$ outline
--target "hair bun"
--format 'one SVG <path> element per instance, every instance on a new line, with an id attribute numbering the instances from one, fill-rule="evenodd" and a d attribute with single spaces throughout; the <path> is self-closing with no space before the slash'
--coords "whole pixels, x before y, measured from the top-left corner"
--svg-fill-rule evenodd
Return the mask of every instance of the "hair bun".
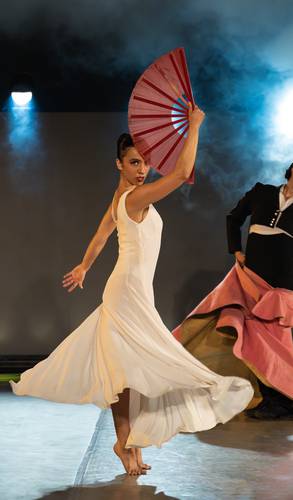
<path id="1" fill-rule="evenodd" d="M 129 147 L 133 147 L 134 145 L 131 135 L 128 133 L 122 133 L 119 137 L 117 141 L 117 158 L 121 161 L 126 151 Z"/>

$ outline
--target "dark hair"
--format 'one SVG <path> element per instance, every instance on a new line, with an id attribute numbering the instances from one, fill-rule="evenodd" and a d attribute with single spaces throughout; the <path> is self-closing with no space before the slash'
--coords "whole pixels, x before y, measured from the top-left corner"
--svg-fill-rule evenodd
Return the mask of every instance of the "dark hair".
<path id="1" fill-rule="evenodd" d="M 293 163 L 292 163 L 286 171 L 285 173 L 285 177 L 288 181 L 291 177 L 292 173 Z"/>
<path id="2" fill-rule="evenodd" d="M 128 133 L 124 133 L 120 135 L 117 141 L 117 158 L 121 161 L 126 153 L 127 149 L 134 146 L 134 144 L 131 135 Z"/>

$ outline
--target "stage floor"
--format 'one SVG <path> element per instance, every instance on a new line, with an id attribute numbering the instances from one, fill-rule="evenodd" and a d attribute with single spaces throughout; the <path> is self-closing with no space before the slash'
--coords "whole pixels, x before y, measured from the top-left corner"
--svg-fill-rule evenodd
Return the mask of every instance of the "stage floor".
<path id="1" fill-rule="evenodd" d="M 8 390 L 0 390 L 0 416 L 1 420 L 0 457 L 1 480 L 0 495 L 1 500 L 32 500 L 37 498 L 83 500 L 117 499 L 122 500 L 160 499 L 223 500 L 235 499 L 248 500 L 293 500 L 293 421 L 277 421 L 269 422 L 248 420 L 242 414 L 224 425 L 219 425 L 214 429 L 195 434 L 179 434 L 160 449 L 148 448 L 144 450 L 145 460 L 154 467 L 147 475 L 136 478 L 126 476 L 119 461 L 112 453 L 112 447 L 115 437 L 110 411 L 100 411 L 92 405 L 66 405 L 25 397 L 16 397 Z"/>

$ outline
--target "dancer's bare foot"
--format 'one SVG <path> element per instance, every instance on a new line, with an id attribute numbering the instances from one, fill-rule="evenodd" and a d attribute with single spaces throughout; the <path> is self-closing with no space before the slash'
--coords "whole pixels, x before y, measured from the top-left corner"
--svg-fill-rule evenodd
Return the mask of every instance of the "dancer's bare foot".
<path id="1" fill-rule="evenodd" d="M 138 464 L 135 451 L 133 449 L 129 449 L 123 448 L 122 447 L 118 441 L 117 441 L 113 447 L 113 449 L 115 453 L 120 459 L 128 475 L 139 475 L 145 473 L 142 469 Z"/>
<path id="2" fill-rule="evenodd" d="M 140 448 L 135 448 L 135 450 L 138 466 L 143 470 L 150 470 L 151 468 L 151 466 L 143 462 L 142 453 Z"/>

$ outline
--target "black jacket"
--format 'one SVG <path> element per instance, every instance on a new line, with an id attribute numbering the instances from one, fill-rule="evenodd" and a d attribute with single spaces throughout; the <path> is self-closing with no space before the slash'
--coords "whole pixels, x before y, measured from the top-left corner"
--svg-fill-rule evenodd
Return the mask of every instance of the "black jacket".
<path id="1" fill-rule="evenodd" d="M 248 216 L 251 216 L 250 224 L 258 224 L 282 229 L 293 236 L 293 203 L 281 213 L 279 209 L 279 191 L 281 186 L 265 185 L 261 183 L 257 183 L 251 190 L 247 192 L 234 209 L 230 213 L 227 217 L 227 230 L 228 248 L 230 253 L 234 253 L 242 250 L 241 239 L 241 227 Z"/>

